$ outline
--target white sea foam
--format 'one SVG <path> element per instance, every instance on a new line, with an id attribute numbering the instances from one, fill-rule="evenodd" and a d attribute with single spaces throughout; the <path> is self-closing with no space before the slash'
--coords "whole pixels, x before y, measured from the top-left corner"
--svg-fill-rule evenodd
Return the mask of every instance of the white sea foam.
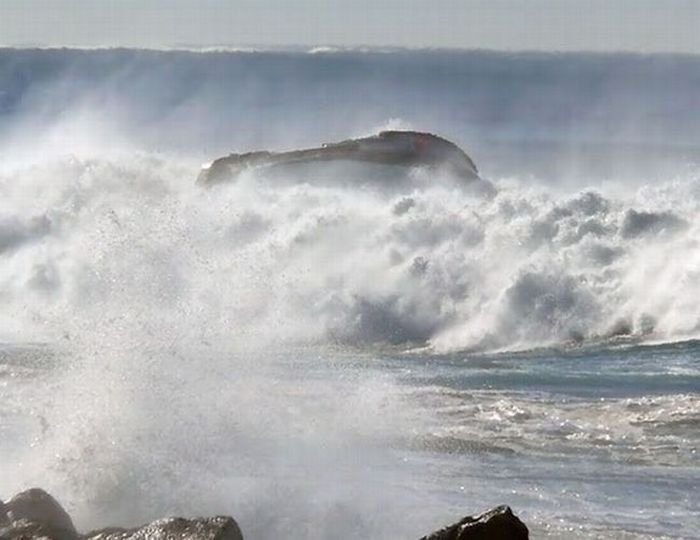
<path id="1" fill-rule="evenodd" d="M 691 59 L 598 58 L 439 53 L 277 55 L 124 51 L 5 51 L 0 136 L 0 341 L 25 344 L 0 348 L 1 428 L 3 496 L 37 483 L 64 500 L 82 528 L 147 520 L 166 514 L 234 513 L 249 538 L 267 538 L 300 527 L 298 538 L 392 538 L 416 536 L 483 504 L 510 502 L 541 529 L 555 515 L 566 528 L 584 518 L 612 531 L 634 528 L 630 515 L 656 534 L 666 529 L 654 506 L 670 493 L 679 506 L 679 536 L 693 530 L 690 502 L 682 496 L 695 456 L 698 403 L 693 388 L 680 383 L 697 375 L 692 362 L 675 365 L 670 389 L 647 395 L 568 395 L 567 379 L 560 393 L 519 387 L 561 368 L 555 363 L 528 379 L 529 361 L 512 366 L 502 387 L 452 388 L 429 377 L 452 376 L 435 352 L 508 350 L 635 341 L 666 342 L 698 337 L 699 175 L 693 160 L 650 170 L 637 149 L 629 161 L 635 180 L 601 175 L 599 155 L 580 161 L 550 150 L 535 159 L 530 138 L 550 133 L 566 151 L 571 137 L 611 144 L 640 133 L 655 145 L 673 131 L 673 143 L 693 140 L 698 108 L 689 105 L 679 117 L 667 104 L 696 100 Z M 351 178 L 275 184 L 254 171 L 207 191 L 194 185 L 200 163 L 224 152 L 266 147 L 287 148 L 364 134 L 386 125 L 455 133 L 497 189 L 480 193 L 417 170 L 407 191 L 388 188 L 380 178 L 368 178 L 359 190 Z M 648 469 L 662 466 L 668 482 L 636 501 L 648 514 L 619 502 L 622 494 L 599 478 L 620 473 L 620 490 L 644 488 Z M 391 370 L 375 366 L 375 347 L 422 350 Z M 489 141 L 513 142 L 524 157 L 500 163 Z M 537 176 L 533 163 L 550 161 L 558 173 L 586 165 L 582 174 Z M 429 358 L 428 383 L 412 381 L 411 359 Z M 665 94 L 651 92 L 680 72 L 690 74 Z M 522 63 L 545 70 L 541 79 L 512 68 Z M 590 469 L 567 470 L 583 456 L 596 460 Z M 579 80 L 562 77 L 573 60 Z M 600 73 L 613 89 L 599 87 Z M 445 76 L 440 66 L 460 67 Z"/>
<path id="2" fill-rule="evenodd" d="M 674 340 L 697 337 L 700 314 L 694 301 L 698 260 L 698 182 L 693 176 L 638 190 L 623 199 L 589 190 L 559 198 L 525 185 L 502 186 L 493 196 L 472 194 L 431 177 L 408 193 L 368 189 L 357 191 L 350 185 L 271 184 L 251 174 L 237 182 L 205 192 L 192 186 L 197 169 L 159 156 L 140 155 L 116 159 L 61 159 L 6 173 L 1 180 L 0 248 L 5 258 L 0 275 L 8 320 L 26 319 L 27 328 L 59 335 L 71 332 L 69 315 L 86 308 L 102 310 L 110 302 L 135 302 L 174 317 L 174 308 L 207 313 L 201 333 L 225 332 L 237 336 L 256 334 L 297 342 L 428 344 L 438 350 L 523 348 L 624 336 L 658 340 Z"/>

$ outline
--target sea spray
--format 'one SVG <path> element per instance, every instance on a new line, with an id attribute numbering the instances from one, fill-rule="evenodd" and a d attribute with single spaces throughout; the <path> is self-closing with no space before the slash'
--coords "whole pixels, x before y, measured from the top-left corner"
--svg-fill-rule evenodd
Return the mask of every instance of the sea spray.
<path id="1" fill-rule="evenodd" d="M 694 58 L 584 55 L 519 55 L 445 52 L 325 55 L 108 51 L 1 51 L 0 206 L 0 393 L 1 498 L 32 485 L 42 485 L 64 502 L 82 530 L 107 524 L 136 524 L 165 515 L 233 513 L 249 538 L 267 538 L 293 530 L 302 538 L 408 538 L 484 506 L 510 502 L 539 531 L 587 537 L 645 534 L 691 536 L 698 530 L 693 494 L 697 481 L 698 369 L 697 338 L 698 172 L 692 146 L 697 140 L 697 62 Z M 194 184 L 201 163 L 234 150 L 292 149 L 364 134 L 397 122 L 401 127 L 434 131 L 461 143 L 496 190 L 477 194 L 419 170 L 409 190 L 386 189 L 380 176 L 363 178 L 361 190 L 348 177 L 313 183 L 298 179 L 277 185 L 252 170 L 237 181 L 205 191 Z"/>
<path id="2" fill-rule="evenodd" d="M 403 193 L 299 182 L 283 186 L 257 181 L 254 171 L 238 182 L 203 191 L 192 185 L 195 169 L 171 159 L 141 155 L 115 161 L 98 159 L 57 161 L 17 171 L 3 178 L 2 250 L 6 258 L 0 273 L 9 320 L 27 319 L 26 332 L 72 335 L 71 321 L 76 313 L 123 309 L 114 315 L 115 324 L 151 307 L 157 313 L 139 324 L 148 325 L 152 319 L 177 320 L 202 317 L 203 323 L 192 324 L 186 339 L 226 333 L 231 340 L 270 339 L 267 332 L 274 327 L 274 338 L 296 343 L 320 342 L 358 344 L 382 343 L 430 346 L 442 351 L 510 349 L 617 338 L 677 340 L 695 337 L 700 314 L 692 301 L 697 253 L 697 181 L 694 176 L 639 190 L 622 199 L 591 190 L 556 198 L 535 187 L 507 185 L 486 196 L 434 183 Z"/>

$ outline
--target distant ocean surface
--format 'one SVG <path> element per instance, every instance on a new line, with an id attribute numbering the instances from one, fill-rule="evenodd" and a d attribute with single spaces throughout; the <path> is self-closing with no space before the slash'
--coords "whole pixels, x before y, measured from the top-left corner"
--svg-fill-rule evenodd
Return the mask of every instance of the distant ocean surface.
<path id="1" fill-rule="evenodd" d="M 0 49 L 0 500 L 35 484 L 53 493 L 83 529 L 139 523 L 166 515 L 232 514 L 248 540 L 285 535 L 300 539 L 413 538 L 497 504 L 510 504 L 537 538 L 700 538 L 700 92 L 700 57 L 423 50 L 195 51 Z M 382 177 L 274 184 L 250 170 L 234 182 L 206 190 L 193 183 L 202 164 L 232 152 L 295 149 L 375 133 L 385 128 L 430 131 L 458 143 L 495 189 L 486 193 L 459 188 L 429 171 L 407 171 L 419 180 L 407 190 L 390 188 Z"/>

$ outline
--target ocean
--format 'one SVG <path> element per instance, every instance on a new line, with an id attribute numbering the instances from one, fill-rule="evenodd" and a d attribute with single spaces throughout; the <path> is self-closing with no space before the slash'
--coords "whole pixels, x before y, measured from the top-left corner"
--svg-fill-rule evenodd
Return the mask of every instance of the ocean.
<path id="1" fill-rule="evenodd" d="M 37 485 L 61 500 L 81 531 L 111 525 L 135 525 L 167 515 L 233 514 L 247 540 L 284 536 L 302 539 L 416 538 L 469 514 L 507 503 L 529 525 L 533 538 L 700 538 L 700 219 L 700 57 L 675 55 L 504 53 L 482 51 L 320 49 L 272 50 L 1 49 L 0 61 L 0 500 Z M 336 169 L 334 178 L 273 182 L 251 169 L 234 181 L 206 189 L 194 183 L 202 164 L 232 152 L 302 148 L 378 132 L 386 128 L 433 132 L 455 142 L 471 156 L 493 190 L 468 190 L 429 170 L 407 171 L 416 181 L 399 189 L 369 170 L 360 183 Z"/>

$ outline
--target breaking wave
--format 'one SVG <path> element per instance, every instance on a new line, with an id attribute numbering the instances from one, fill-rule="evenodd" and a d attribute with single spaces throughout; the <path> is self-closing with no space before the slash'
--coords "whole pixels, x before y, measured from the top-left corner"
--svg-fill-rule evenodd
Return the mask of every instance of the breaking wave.
<path id="1" fill-rule="evenodd" d="M 575 525 L 617 527 L 666 533 L 670 525 L 656 510 L 673 503 L 678 534 L 693 534 L 692 487 L 699 411 L 696 396 L 696 345 L 628 348 L 616 358 L 610 343 L 663 342 L 697 338 L 700 333 L 700 206 L 698 58 L 673 56 L 504 54 L 480 52 L 232 52 L 0 50 L 0 366 L 3 496 L 38 483 L 66 502 L 80 528 L 144 522 L 166 514 L 234 513 L 249 538 L 269 538 L 296 530 L 302 538 L 399 538 L 425 531 L 464 513 L 464 501 L 514 504 L 535 527 L 557 523 L 570 535 Z M 298 148 L 370 133 L 385 127 L 433 131 L 455 141 L 471 155 L 494 189 L 473 190 L 420 170 L 397 190 L 371 171 L 333 169 L 334 178 L 277 182 L 254 172 L 207 190 L 194 185 L 201 163 L 234 151 Z M 495 351 L 582 344 L 593 347 L 549 354 L 438 356 L 434 352 Z M 645 482 L 660 464 L 668 468 L 650 490 Z M 392 354 L 409 348 L 426 354 Z"/>
<path id="2" fill-rule="evenodd" d="M 698 239 L 697 112 L 694 82 L 700 66 L 694 57 L 518 54 L 437 51 L 337 52 L 333 54 L 94 50 L 5 50 L 0 51 L 0 158 L 0 292 L 5 339 L 34 332 L 38 337 L 81 334 L 74 321 L 119 320 L 171 327 L 204 340 L 214 334 L 238 339 L 426 346 L 439 350 L 491 350 L 619 338 L 671 340 L 697 336 L 700 314 L 693 300 L 698 288 Z M 449 136 L 464 146 L 497 189 L 480 193 L 459 189 L 425 173 L 404 192 L 370 188 L 381 178 L 315 184 L 298 181 L 276 186 L 251 174 L 237 183 L 204 192 L 193 185 L 201 162 L 233 150 L 291 148 L 370 132 L 382 127 L 426 129 Z"/>
<path id="3" fill-rule="evenodd" d="M 623 199 L 587 189 L 567 196 L 553 196 L 542 188 L 505 181 L 487 195 L 442 186 L 439 178 L 431 178 L 409 193 L 303 183 L 273 185 L 250 174 L 238 182 L 207 191 L 193 186 L 197 167 L 152 155 L 138 155 L 116 159 L 66 159 L 5 173 L 0 179 L 3 206 L 0 221 L 0 287 L 8 319 L 2 327 L 42 330 L 59 336 L 71 334 L 75 314 L 117 318 L 169 321 L 179 328 L 183 315 L 204 340 L 210 334 L 228 335 L 231 340 L 255 338 L 354 344 L 429 345 L 439 351 L 508 349 L 625 337 L 674 341 L 698 335 L 700 312 L 694 299 L 698 291 L 700 181 L 692 177 L 641 188 Z"/>

